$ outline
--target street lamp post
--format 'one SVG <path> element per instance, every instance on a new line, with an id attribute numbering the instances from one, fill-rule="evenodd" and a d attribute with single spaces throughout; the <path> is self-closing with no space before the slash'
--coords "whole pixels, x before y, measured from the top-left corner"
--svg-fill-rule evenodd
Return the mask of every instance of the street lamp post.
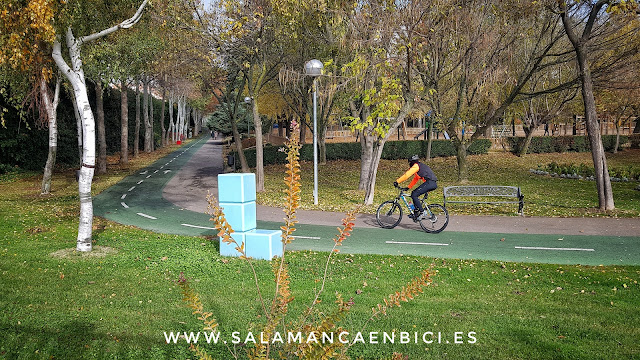
<path id="1" fill-rule="evenodd" d="M 314 201 L 314 205 L 318 205 L 318 155 L 317 151 L 318 147 L 317 142 L 317 89 L 316 80 L 318 76 L 322 75 L 323 63 L 316 59 L 308 61 L 305 65 L 305 74 L 314 78 L 313 81 L 313 142 L 314 164 L 314 188 L 313 193 Z"/>

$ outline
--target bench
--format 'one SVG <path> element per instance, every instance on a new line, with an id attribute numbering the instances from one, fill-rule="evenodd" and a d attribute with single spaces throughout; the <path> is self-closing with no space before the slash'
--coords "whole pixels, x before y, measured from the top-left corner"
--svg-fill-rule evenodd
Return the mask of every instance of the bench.
<path id="1" fill-rule="evenodd" d="M 523 215 L 524 198 L 519 187 L 513 186 L 502 186 L 480 185 L 472 185 L 470 186 L 449 186 L 444 188 L 444 206 L 446 207 L 447 203 L 492 204 L 518 204 L 518 214 Z M 496 201 L 474 200 L 451 200 L 452 197 L 457 198 L 470 198 L 477 197 L 484 198 L 497 197 L 502 198 L 502 200 Z M 507 198 L 515 198 L 514 200 L 510 200 Z"/>

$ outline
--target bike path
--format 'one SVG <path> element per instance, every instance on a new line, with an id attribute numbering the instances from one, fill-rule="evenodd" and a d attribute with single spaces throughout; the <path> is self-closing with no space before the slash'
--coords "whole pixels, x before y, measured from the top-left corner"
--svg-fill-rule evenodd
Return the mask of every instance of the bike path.
<path id="1" fill-rule="evenodd" d="M 574 229 L 568 234 L 548 234 L 550 225 L 538 231 L 531 226 L 539 221 L 530 222 L 527 228 L 518 227 L 515 234 L 509 224 L 535 219 L 513 219 L 505 217 L 485 217 L 471 220 L 493 223 L 493 230 L 473 231 L 457 231 L 468 217 L 451 216 L 450 227 L 440 234 L 428 234 L 420 230 L 419 226 L 406 219 L 395 229 L 381 229 L 375 225 L 374 217 L 368 214 L 361 214 L 356 221 L 356 228 L 339 249 L 343 253 L 431 256 L 429 257 L 568 264 L 599 265 L 640 265 L 640 238 L 635 230 L 636 220 L 622 222 L 634 236 L 620 236 L 625 230 L 612 232 L 619 235 L 608 235 L 604 229 L 601 235 L 576 235 L 583 230 Z M 220 148 L 210 139 L 204 137 L 191 142 L 147 167 L 132 174 L 94 198 L 94 214 L 121 223 L 158 232 L 193 236 L 216 235 L 210 217 L 206 212 L 205 191 L 217 192 L 217 173 L 223 172 Z M 343 215 L 313 211 L 299 211 L 297 229 L 294 242 L 288 246 L 288 250 L 330 251 Z M 263 229 L 279 229 L 284 213 L 279 210 L 259 206 L 257 226 Z M 605 220 L 610 224 L 623 219 L 585 219 L 585 224 Z M 543 218 L 541 223 L 553 224 L 564 220 Z M 569 221 L 574 227 L 580 225 L 579 221 Z M 172 200 L 165 200 L 163 193 Z"/>

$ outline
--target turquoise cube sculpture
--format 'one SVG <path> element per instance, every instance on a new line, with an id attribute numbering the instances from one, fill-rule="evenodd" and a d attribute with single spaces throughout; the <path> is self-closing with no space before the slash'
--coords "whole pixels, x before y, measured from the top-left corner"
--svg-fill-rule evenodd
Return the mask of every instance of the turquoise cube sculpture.
<path id="1" fill-rule="evenodd" d="M 255 229 L 257 230 L 250 231 L 245 234 L 245 240 L 246 244 L 245 247 L 247 256 L 257 259 L 271 260 L 275 256 L 282 256 L 282 246 L 281 237 L 282 233 L 281 230 L 269 230 Z"/>
<path id="2" fill-rule="evenodd" d="M 256 185 L 255 174 L 251 173 L 228 173 L 218 175 L 218 199 L 220 203 L 244 203 L 254 201 L 256 200 Z"/>
<path id="3" fill-rule="evenodd" d="M 268 260 L 276 256 L 282 256 L 281 230 L 266 230 L 256 229 L 256 192 L 255 173 L 229 173 L 218 175 L 218 195 L 219 205 L 223 210 L 226 220 L 234 231 L 232 237 L 238 244 L 229 245 L 224 243 L 220 237 L 220 255 L 225 256 L 238 256 L 242 255 L 234 248 L 244 242 L 245 255 L 256 259 L 263 259 Z"/>
<path id="4" fill-rule="evenodd" d="M 255 200 L 251 202 L 243 203 L 226 203 L 220 202 L 219 205 L 223 210 L 226 220 L 234 231 L 239 232 L 244 232 L 256 229 L 256 205 Z"/>
<path id="5" fill-rule="evenodd" d="M 235 232 L 230 235 L 239 245 L 233 244 L 227 244 L 222 241 L 222 238 L 220 238 L 220 256 L 238 257 L 241 255 L 235 248 L 237 246 L 241 246 L 243 242 L 246 242 L 246 233 L 242 232 Z"/>

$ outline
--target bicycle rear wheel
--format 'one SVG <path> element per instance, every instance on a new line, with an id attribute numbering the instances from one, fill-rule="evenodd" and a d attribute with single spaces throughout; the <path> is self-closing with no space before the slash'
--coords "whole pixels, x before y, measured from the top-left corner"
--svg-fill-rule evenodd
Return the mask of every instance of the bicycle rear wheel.
<path id="1" fill-rule="evenodd" d="M 431 214 L 431 219 L 428 213 L 425 218 L 420 220 L 419 221 L 421 227 L 425 232 L 432 233 L 439 233 L 445 229 L 449 221 L 449 217 L 448 212 L 444 206 L 437 204 L 431 204 L 427 206 Z"/>
<path id="2" fill-rule="evenodd" d="M 393 228 L 399 224 L 401 220 L 403 212 L 400 204 L 395 201 L 384 201 L 378 208 L 376 214 L 376 219 L 378 223 L 381 227 L 389 229 Z"/>

